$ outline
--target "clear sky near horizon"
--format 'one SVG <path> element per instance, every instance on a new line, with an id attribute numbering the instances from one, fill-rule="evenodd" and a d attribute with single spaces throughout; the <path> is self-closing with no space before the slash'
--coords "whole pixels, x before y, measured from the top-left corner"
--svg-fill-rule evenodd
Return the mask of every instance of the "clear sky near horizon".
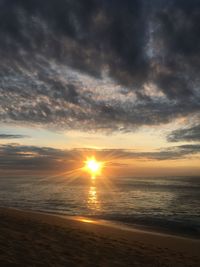
<path id="1" fill-rule="evenodd" d="M 95 155 L 98 160 L 108 162 L 104 175 L 133 176 L 183 176 L 200 174 L 200 82 L 199 78 L 200 62 L 200 1 L 160 0 L 127 0 L 123 1 L 115 0 L 75 0 L 48 0 L 41 1 L 9 0 L 0 2 L 0 176 L 28 174 L 32 176 L 37 175 L 63 173 L 82 167 L 87 156 Z"/>

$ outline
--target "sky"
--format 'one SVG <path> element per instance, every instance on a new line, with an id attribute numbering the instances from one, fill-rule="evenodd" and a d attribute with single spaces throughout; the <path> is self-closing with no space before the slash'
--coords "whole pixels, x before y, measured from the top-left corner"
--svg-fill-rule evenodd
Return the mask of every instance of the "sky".
<path id="1" fill-rule="evenodd" d="M 37 175 L 64 173 L 81 167 L 87 156 L 94 155 L 99 160 L 108 162 L 104 175 L 121 176 L 188 176 L 200 174 L 200 82 L 199 74 L 200 66 L 200 0 L 180 0 L 108 0 L 0 0 L 0 176 Z"/>

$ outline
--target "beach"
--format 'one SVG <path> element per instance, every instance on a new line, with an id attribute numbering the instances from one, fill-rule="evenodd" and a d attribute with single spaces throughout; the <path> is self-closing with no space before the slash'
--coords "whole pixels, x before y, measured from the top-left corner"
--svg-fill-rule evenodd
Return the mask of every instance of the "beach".
<path id="1" fill-rule="evenodd" d="M 189 266 L 194 267 L 200 266 L 200 240 L 162 233 L 123 227 L 118 226 L 109 222 L 95 221 L 86 218 L 74 217 L 67 217 L 35 212 L 23 211 L 15 209 L 1 208 L 0 211 L 0 266 L 92 266 L 97 266 L 101 267 L 106 266 L 163 266 L 175 266 Z"/>

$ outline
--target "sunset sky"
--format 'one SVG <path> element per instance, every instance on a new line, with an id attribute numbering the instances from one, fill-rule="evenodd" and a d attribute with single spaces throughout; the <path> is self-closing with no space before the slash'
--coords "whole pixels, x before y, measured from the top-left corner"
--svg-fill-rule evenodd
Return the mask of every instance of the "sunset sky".
<path id="1" fill-rule="evenodd" d="M 179 0 L 123 0 L 13 0 L 0 0 L 0 176 L 39 175 L 61 173 L 81 167 L 87 156 L 95 155 L 97 159 L 109 161 L 105 175 L 120 176 L 173 176 L 200 175 L 200 80 L 199 76 L 200 60 L 200 5 L 198 0 L 189 1 Z"/>

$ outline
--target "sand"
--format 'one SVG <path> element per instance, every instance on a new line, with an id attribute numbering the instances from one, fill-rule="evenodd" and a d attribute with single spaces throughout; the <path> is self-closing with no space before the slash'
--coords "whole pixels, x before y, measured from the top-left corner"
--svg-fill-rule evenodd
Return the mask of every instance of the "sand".
<path id="1" fill-rule="evenodd" d="M 76 266 L 97 266 L 101 267 L 108 266 L 127 266 L 164 267 L 166 266 L 175 267 L 183 266 L 200 267 L 200 240 L 182 237 L 123 227 L 107 222 L 89 220 L 82 218 L 69 218 L 35 212 L 21 211 L 13 209 L 8 209 L 0 208 L 0 267 L 13 266 L 67 266 L 71 267 Z"/>

